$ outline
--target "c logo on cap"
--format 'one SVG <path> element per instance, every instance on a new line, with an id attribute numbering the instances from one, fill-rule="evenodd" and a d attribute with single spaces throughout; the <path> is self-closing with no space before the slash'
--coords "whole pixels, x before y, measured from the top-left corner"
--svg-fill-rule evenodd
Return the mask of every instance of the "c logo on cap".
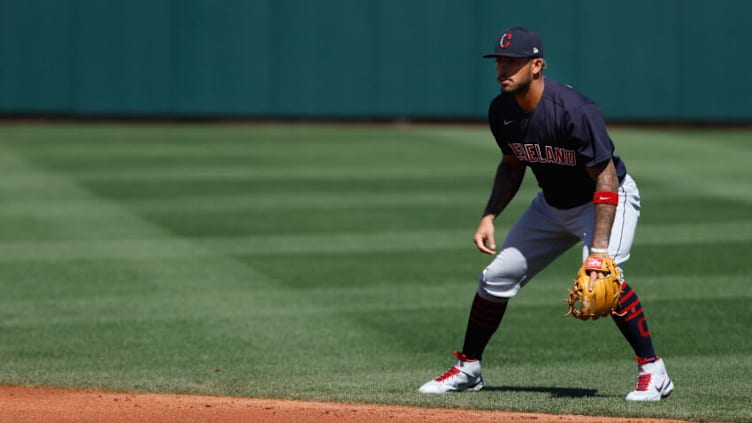
<path id="1" fill-rule="evenodd" d="M 500 39 L 500 47 L 503 48 L 508 48 L 511 44 L 510 40 L 512 39 L 512 34 L 510 33 L 503 33 Z"/>

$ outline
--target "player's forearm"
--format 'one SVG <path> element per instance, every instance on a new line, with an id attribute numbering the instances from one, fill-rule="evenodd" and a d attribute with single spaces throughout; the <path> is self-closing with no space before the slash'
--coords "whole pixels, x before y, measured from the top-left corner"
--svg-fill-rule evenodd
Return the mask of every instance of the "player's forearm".
<path id="1" fill-rule="evenodd" d="M 616 207 L 610 205 L 602 204 L 597 204 L 595 207 L 595 221 L 592 245 L 593 248 L 608 249 L 611 230 L 614 220 Z"/>
<path id="2" fill-rule="evenodd" d="M 484 212 L 484 216 L 493 215 L 494 217 L 499 215 L 511 201 L 518 191 L 521 185 L 524 175 L 525 167 L 513 166 L 503 160 L 498 166 L 491 193 Z"/>
<path id="3" fill-rule="evenodd" d="M 614 220 L 616 211 L 616 204 L 596 203 L 594 206 L 594 229 L 592 243 L 592 248 L 607 249 Z M 594 174 L 596 183 L 595 189 L 596 193 L 600 192 L 613 193 L 618 193 L 619 181 L 613 162 L 609 161 L 604 168 L 599 171 L 595 170 Z"/>

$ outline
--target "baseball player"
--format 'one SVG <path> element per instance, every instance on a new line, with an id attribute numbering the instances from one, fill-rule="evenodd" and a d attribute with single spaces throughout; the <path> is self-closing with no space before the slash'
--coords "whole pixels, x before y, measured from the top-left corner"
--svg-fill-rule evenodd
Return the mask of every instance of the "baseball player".
<path id="1" fill-rule="evenodd" d="M 490 196 L 474 237 L 474 242 L 479 251 L 496 257 L 481 273 L 478 288 L 472 303 L 462 350 L 454 353 L 455 363 L 449 370 L 418 388 L 421 393 L 439 393 L 482 390 L 484 382 L 481 371 L 482 355 L 488 342 L 499 326 L 509 300 L 541 270 L 572 246 L 582 242 L 582 259 L 611 257 L 618 267 L 628 260 L 640 211 L 640 199 L 637 185 L 627 172 L 624 162 L 614 152 L 614 145 L 607 132 L 604 120 L 597 105 L 571 87 L 543 77 L 545 65 L 543 42 L 537 34 L 525 28 L 515 27 L 505 30 L 498 38 L 494 52 L 483 57 L 496 59 L 497 79 L 502 91 L 490 104 L 489 115 L 490 129 L 502 153 Z M 673 392 L 673 384 L 666 371 L 663 360 L 655 353 L 647 323 L 638 296 L 622 277 L 621 296 L 612 319 L 634 351 L 638 367 L 638 381 L 635 389 L 625 397 L 631 401 L 657 401 Z M 519 189 L 527 168 L 531 168 L 541 190 L 510 230 L 498 251 L 494 235 L 494 220 L 505 208 Z M 594 271 L 590 275 L 592 280 L 604 276 Z"/>

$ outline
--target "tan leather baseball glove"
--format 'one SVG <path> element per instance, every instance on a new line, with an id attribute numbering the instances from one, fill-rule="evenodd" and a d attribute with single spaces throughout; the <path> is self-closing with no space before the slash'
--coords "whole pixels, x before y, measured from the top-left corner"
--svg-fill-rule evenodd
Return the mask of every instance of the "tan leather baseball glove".
<path id="1" fill-rule="evenodd" d="M 564 316 L 571 315 L 583 320 L 594 319 L 612 314 L 617 314 L 615 310 L 618 306 L 621 295 L 621 275 L 613 259 L 609 257 L 591 255 L 585 261 L 579 270 L 572 289 L 568 289 L 570 299 L 564 299 L 569 305 L 569 310 Z M 594 270 L 606 275 L 596 279 L 591 292 L 590 288 L 591 280 L 590 273 Z"/>

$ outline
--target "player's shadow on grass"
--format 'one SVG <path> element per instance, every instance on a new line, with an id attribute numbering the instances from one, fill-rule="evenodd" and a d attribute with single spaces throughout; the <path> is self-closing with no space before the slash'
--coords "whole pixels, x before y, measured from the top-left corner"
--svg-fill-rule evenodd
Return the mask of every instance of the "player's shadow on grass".
<path id="1" fill-rule="evenodd" d="M 487 386 L 483 388 L 484 391 L 513 392 L 529 392 L 550 394 L 551 397 L 558 398 L 575 398 L 598 397 L 611 397 L 614 395 L 607 395 L 599 394 L 596 389 L 573 388 L 561 387 L 535 387 L 513 386 L 503 386 L 491 387 Z"/>

